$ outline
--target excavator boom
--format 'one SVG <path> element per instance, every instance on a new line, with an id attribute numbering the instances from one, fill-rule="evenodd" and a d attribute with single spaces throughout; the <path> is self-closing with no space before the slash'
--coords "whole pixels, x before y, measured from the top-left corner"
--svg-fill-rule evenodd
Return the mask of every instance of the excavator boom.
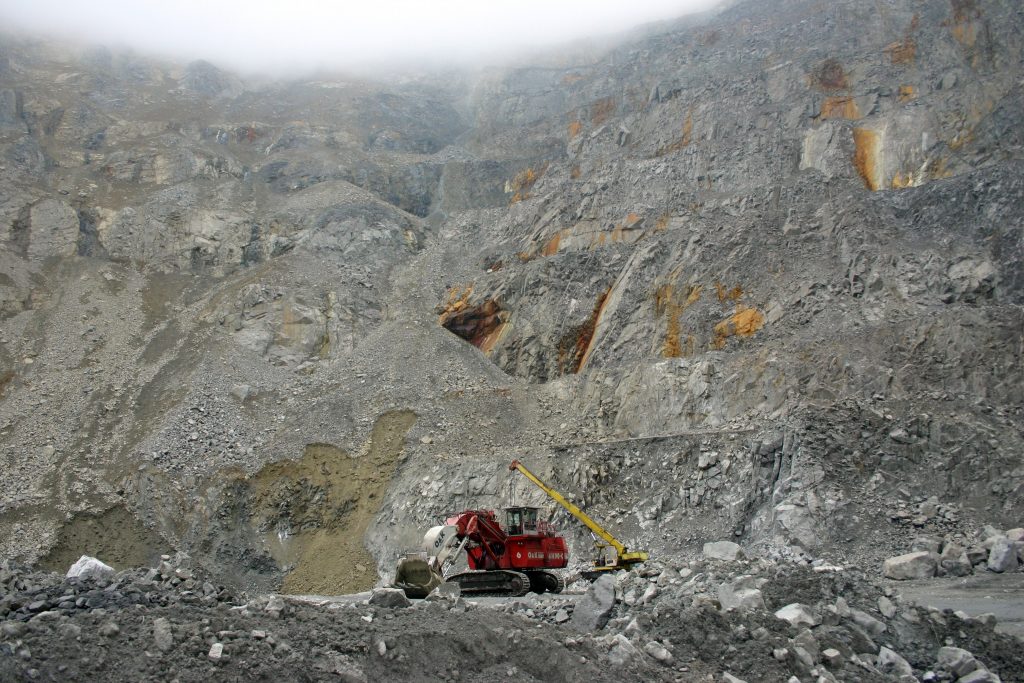
<path id="1" fill-rule="evenodd" d="M 641 551 L 628 552 L 627 548 L 617 539 L 577 506 L 569 501 L 557 491 L 550 487 L 535 475 L 518 460 L 513 460 L 509 467 L 510 471 L 517 470 L 552 499 L 560 505 L 616 551 L 617 559 L 615 568 L 628 566 L 648 560 L 648 553 Z"/>

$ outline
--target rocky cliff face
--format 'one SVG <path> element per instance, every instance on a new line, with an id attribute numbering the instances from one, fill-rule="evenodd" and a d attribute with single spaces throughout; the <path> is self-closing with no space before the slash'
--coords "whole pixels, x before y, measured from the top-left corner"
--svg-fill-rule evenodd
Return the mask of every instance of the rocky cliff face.
<path id="1" fill-rule="evenodd" d="M 174 548 L 187 551 L 226 583 L 326 593 L 368 585 L 439 516 L 463 506 L 500 505 L 507 493 L 507 462 L 518 456 L 639 547 L 678 557 L 726 535 L 769 553 L 871 560 L 907 545 L 907 533 L 1020 520 L 1024 507 L 1022 404 L 1022 42 L 1024 15 L 1013 1 L 829 2 L 746 2 L 615 48 L 591 60 L 382 82 L 336 79 L 250 83 L 200 61 L 181 68 L 104 50 L 76 50 L 7 37 L 0 65 L 0 261 L 0 474 L 0 545 L 5 555 L 53 566 L 104 541 L 128 563 Z M 575 531 L 573 553 L 585 561 L 590 541 Z"/>

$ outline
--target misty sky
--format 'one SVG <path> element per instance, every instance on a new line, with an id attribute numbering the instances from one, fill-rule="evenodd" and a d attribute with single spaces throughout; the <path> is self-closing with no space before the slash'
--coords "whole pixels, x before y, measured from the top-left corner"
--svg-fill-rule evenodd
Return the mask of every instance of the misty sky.
<path id="1" fill-rule="evenodd" d="M 142 51 L 187 59 L 205 58 L 227 67 L 245 70 L 282 71 L 425 59 L 441 61 L 492 57 L 506 52 L 614 32 L 651 21 L 672 18 L 713 5 L 713 0 L 521 0 L 510 2 L 487 0 L 133 0 L 0 0 L 0 26 L 59 36 L 69 36 L 90 43 L 130 46 Z"/>

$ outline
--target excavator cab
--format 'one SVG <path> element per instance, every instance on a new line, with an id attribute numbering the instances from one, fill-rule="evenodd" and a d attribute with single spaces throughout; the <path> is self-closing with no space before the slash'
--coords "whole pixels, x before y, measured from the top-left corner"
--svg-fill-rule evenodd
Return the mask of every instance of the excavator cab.
<path id="1" fill-rule="evenodd" d="M 536 534 L 540 531 L 538 525 L 539 508 L 533 507 L 511 507 L 506 509 L 506 532 L 510 535 Z"/>

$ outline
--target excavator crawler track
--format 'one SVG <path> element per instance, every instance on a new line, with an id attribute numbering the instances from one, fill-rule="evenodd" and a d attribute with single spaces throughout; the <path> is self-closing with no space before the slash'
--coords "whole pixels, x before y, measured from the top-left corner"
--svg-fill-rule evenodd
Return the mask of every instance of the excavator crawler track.
<path id="1" fill-rule="evenodd" d="M 560 593 L 564 590 L 565 584 L 564 580 L 558 575 L 552 572 L 544 571 L 530 571 L 526 573 L 530 581 L 530 590 L 535 593 L 541 594 L 546 592 L 555 593 Z"/>
<path id="2" fill-rule="evenodd" d="M 462 594 L 480 596 L 503 596 L 516 597 L 526 595 L 531 589 L 530 577 L 521 572 L 509 570 L 480 570 L 461 572 L 447 577 L 446 582 L 457 583 L 460 587 Z"/>

